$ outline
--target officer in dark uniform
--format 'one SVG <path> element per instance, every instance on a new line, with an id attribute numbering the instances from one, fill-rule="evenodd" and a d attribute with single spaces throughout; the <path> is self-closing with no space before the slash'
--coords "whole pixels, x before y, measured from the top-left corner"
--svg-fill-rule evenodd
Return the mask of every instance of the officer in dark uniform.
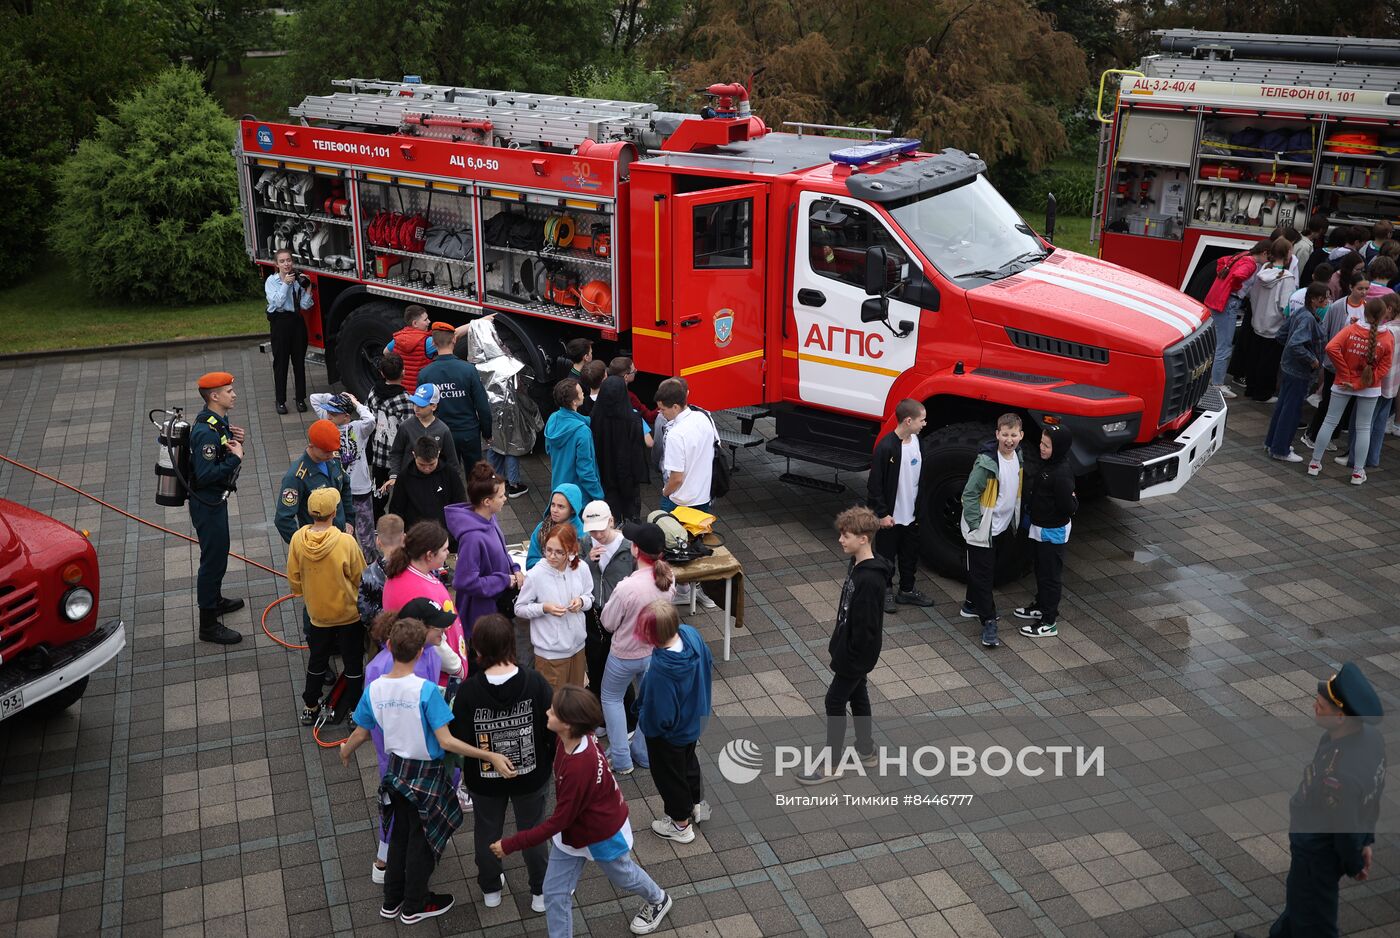
<path id="1" fill-rule="evenodd" d="M 229 425 L 227 418 L 236 401 L 233 375 L 225 372 L 211 372 L 198 379 L 197 386 L 205 404 L 192 425 L 189 438 L 191 473 L 189 503 L 190 514 L 200 544 L 200 560 L 197 578 L 197 603 L 199 610 L 199 637 L 202 641 L 229 645 L 241 642 L 242 634 L 223 625 L 218 617 L 243 608 L 244 600 L 223 598 L 220 585 L 227 569 L 230 541 L 227 499 L 235 489 L 242 462 L 244 430 Z"/>
<path id="2" fill-rule="evenodd" d="M 1328 680 L 1319 682 L 1314 707 L 1314 721 L 1326 730 L 1290 804 L 1290 865 L 1286 880 L 1285 909 L 1269 931 L 1270 938 L 1334 938 L 1338 937 L 1339 886 L 1342 875 L 1365 881 L 1370 875 L 1375 830 L 1385 781 L 1385 752 L 1383 739 L 1376 726 L 1382 716 L 1382 703 L 1368 680 L 1354 663 L 1347 663 Z"/>
<path id="3" fill-rule="evenodd" d="M 349 478 L 336 454 L 341 447 L 340 429 L 329 420 L 321 419 L 312 423 L 308 430 L 308 445 L 305 452 L 294 461 L 282 479 L 274 523 L 285 543 L 290 544 L 292 536 L 300 527 L 310 524 L 312 520 L 307 509 L 307 496 L 316 489 L 328 486 L 339 489 L 341 500 L 336 512 L 335 525 L 354 535 L 354 505 L 351 495 Z"/>

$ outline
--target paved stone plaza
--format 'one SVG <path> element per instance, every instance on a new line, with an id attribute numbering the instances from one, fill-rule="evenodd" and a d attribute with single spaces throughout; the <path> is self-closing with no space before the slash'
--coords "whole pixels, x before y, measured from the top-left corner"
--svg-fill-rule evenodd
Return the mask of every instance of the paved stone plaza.
<path id="1" fill-rule="evenodd" d="M 195 642 L 194 548 L 8 466 L 0 467 L 0 494 L 92 531 L 103 568 L 102 615 L 126 620 L 129 645 L 116 664 L 95 675 L 82 705 L 48 722 L 22 717 L 0 726 L 0 935 L 316 935 L 405 930 L 378 918 L 380 891 L 369 880 L 374 759 L 367 746 L 350 772 L 296 721 L 303 660 L 264 637 L 257 619 L 286 583 L 233 561 L 224 593 L 250 602 L 226 621 L 248 637 L 232 650 Z M 972 623 L 957 617 L 960 584 L 922 579 L 939 604 L 886 617 L 885 652 L 871 690 L 876 714 L 982 719 L 993 713 L 1244 716 L 1308 714 L 1316 677 L 1348 658 L 1363 663 L 1393 713 L 1400 700 L 1396 610 L 1400 563 L 1400 440 L 1387 440 L 1382 469 L 1357 489 L 1329 459 L 1321 480 L 1261 455 L 1266 408 L 1234 401 L 1227 444 L 1183 495 L 1136 506 L 1100 501 L 1080 512 L 1069 548 L 1060 639 L 1037 642 L 1018 635 L 1009 609 L 1031 597 L 1030 580 L 999 592 L 1005 647 L 989 652 L 973 641 Z M 1239 927 L 1261 937 L 1282 905 L 1286 826 L 1242 837 L 1229 825 L 1123 824 L 1117 829 L 1068 831 L 1053 799 L 1024 809 L 1014 823 L 978 811 L 907 831 L 886 823 L 809 824 L 738 820 L 742 808 L 706 746 L 700 756 L 716 817 L 691 845 L 672 845 L 645 830 L 661 805 L 645 770 L 622 780 L 643 865 L 677 900 L 662 935 L 1058 936 L 1227 935 Z M 0 450 L 177 531 L 190 531 L 187 513 L 154 506 L 155 435 L 145 412 L 177 402 L 197 411 L 194 377 L 213 369 L 236 373 L 240 400 L 232 422 L 248 429 L 248 457 L 232 509 L 234 551 L 282 568 L 286 552 L 270 521 L 278 482 L 312 415 L 274 415 L 269 359 L 252 347 L 221 345 L 204 352 L 183 350 L 0 366 Z M 778 483 L 782 461 L 746 450 L 731 495 L 718 506 L 728 543 L 746 567 L 747 628 L 735 633 L 733 660 L 721 663 L 718 613 L 694 618 L 716 654 L 716 719 L 736 721 L 819 715 L 828 677 L 826 649 L 843 570 L 830 518 L 853 497 L 824 495 Z M 465 827 L 438 866 L 434 887 L 457 895 L 457 908 L 415 932 L 498 936 L 545 933 L 543 917 L 532 914 L 521 859 L 506 861 L 510 892 L 499 909 L 482 907 Z M 1400 932 L 1395 819 L 1383 816 L 1372 881 L 1342 885 L 1342 932 L 1379 938 Z M 578 886 L 578 934 L 623 935 L 639 900 L 619 896 L 595 868 Z M 1145 801 L 1121 797 L 1117 806 L 1154 819 L 1229 781 L 1182 753 L 1173 759 L 1192 773 Z M 548 468 L 536 457 L 525 462 L 531 494 L 511 502 L 502 518 L 508 540 L 523 540 L 545 503 Z M 1277 753 L 1291 789 L 1311 748 Z M 270 619 L 295 635 L 295 611 Z M 863 494 L 864 478 L 844 479 Z"/>

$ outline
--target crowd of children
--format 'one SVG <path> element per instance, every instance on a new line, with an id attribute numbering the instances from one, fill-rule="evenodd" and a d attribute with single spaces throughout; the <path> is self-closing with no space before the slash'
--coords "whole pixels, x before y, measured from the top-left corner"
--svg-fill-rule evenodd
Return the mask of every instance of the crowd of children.
<path id="1" fill-rule="evenodd" d="M 1353 486 L 1367 482 L 1367 470 L 1378 466 L 1385 434 L 1398 435 L 1392 362 L 1399 328 L 1400 300 L 1393 291 L 1400 285 L 1400 246 L 1388 221 L 1377 222 L 1370 231 L 1351 225 L 1332 225 L 1321 215 L 1309 221 L 1307 239 L 1292 229 L 1281 229 L 1246 251 L 1221 257 L 1205 301 L 1215 323 L 1217 346 L 1210 381 L 1226 399 L 1238 396 L 1225 380 L 1231 374 L 1252 401 L 1273 405 L 1263 448 L 1275 461 L 1306 463 L 1309 476 L 1321 475 L 1326 454 L 1338 450 L 1333 437 L 1345 432 L 1348 450 L 1333 457 L 1336 463 L 1349 469 Z M 1316 408 L 1310 422 L 1300 423 L 1305 402 Z M 1302 429 L 1300 444 L 1311 456 L 1298 452 L 1293 444 Z"/>

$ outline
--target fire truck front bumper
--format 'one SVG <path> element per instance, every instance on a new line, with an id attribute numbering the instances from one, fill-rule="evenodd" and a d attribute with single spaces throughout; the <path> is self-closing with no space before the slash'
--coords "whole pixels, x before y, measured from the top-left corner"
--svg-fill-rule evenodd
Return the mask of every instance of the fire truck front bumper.
<path id="1" fill-rule="evenodd" d="M 99 623 L 92 633 L 66 645 L 49 650 L 42 657 L 34 656 L 35 648 L 0 667 L 0 720 L 13 716 L 25 709 L 71 686 L 115 658 L 126 645 L 125 626 L 120 619 Z"/>
<path id="2" fill-rule="evenodd" d="M 1126 448 L 1100 457 L 1097 464 L 1108 496 L 1131 501 L 1173 494 L 1181 490 L 1190 480 L 1223 445 L 1228 407 L 1218 389 L 1210 387 L 1196 404 L 1193 419 L 1173 437 L 1160 439 L 1147 444 Z"/>

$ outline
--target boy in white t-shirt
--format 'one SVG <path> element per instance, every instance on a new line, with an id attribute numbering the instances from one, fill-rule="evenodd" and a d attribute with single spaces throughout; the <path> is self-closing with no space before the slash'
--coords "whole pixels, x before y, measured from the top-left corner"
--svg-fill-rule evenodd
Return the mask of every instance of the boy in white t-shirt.
<path id="1" fill-rule="evenodd" d="M 868 481 L 867 503 L 879 520 L 881 526 L 875 541 L 875 550 L 899 571 L 898 592 L 887 590 L 884 605 L 885 614 L 895 614 L 897 603 L 926 607 L 933 606 L 933 600 L 915 588 L 919 538 L 918 499 L 923 468 L 922 452 L 918 434 L 926 425 L 926 411 L 922 404 L 912 399 L 904 399 L 895 408 L 896 427 L 881 438 L 874 450 Z"/>
<path id="2" fill-rule="evenodd" d="M 507 756 L 475 747 L 453 738 L 448 727 L 454 716 L 434 683 L 414 674 L 414 666 L 422 653 L 428 631 L 423 622 L 406 617 L 394 624 L 388 642 L 395 662 L 388 674 L 371 683 L 354 711 L 355 731 L 339 746 L 342 763 L 348 767 L 353 752 L 371 737 L 370 730 L 381 729 L 389 764 L 378 788 L 382 827 L 391 831 L 381 916 L 411 924 L 447 913 L 454 904 L 452 895 L 428 892 L 428 880 L 450 837 L 463 821 L 461 807 L 442 759 L 445 751 L 490 763 L 505 778 L 515 777 L 515 768 Z"/>
<path id="3" fill-rule="evenodd" d="M 1022 458 L 1018 448 L 1023 436 L 1022 422 L 1019 414 L 1007 413 L 998 418 L 995 439 L 979 451 L 962 495 L 961 529 L 967 545 L 968 582 L 966 596 L 959 613 L 962 617 L 979 619 L 982 623 L 981 643 L 988 648 L 999 647 L 998 620 L 993 594 L 993 582 L 997 550 L 1008 546 L 1018 533 L 1022 492 Z"/>

